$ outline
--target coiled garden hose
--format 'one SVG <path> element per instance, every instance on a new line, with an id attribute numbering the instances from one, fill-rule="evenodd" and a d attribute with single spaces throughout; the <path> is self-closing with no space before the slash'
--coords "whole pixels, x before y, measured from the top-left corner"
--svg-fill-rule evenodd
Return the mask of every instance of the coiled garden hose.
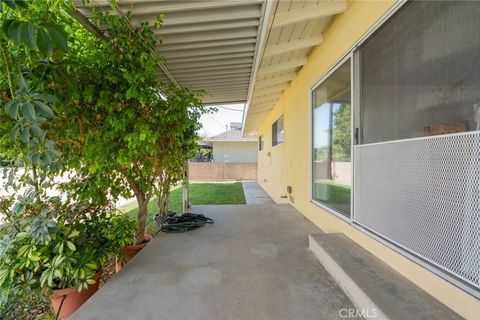
<path id="1" fill-rule="evenodd" d="M 207 224 L 213 224 L 214 222 L 212 219 L 207 217 L 202 214 L 185 213 L 179 216 L 174 212 L 169 211 L 164 219 L 160 214 L 155 214 L 154 220 L 157 226 L 158 231 L 157 234 L 160 232 L 177 233 L 185 232 L 196 228 L 201 227 Z"/>

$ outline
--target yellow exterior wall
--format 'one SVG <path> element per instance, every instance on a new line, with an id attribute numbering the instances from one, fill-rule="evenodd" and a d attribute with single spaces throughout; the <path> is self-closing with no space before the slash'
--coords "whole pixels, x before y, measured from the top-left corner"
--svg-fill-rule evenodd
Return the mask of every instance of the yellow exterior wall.
<path id="1" fill-rule="evenodd" d="M 467 319 L 478 319 L 480 312 L 480 304 L 478 300 L 424 268 L 401 255 L 340 219 L 326 212 L 314 204 L 310 202 L 309 185 L 310 159 L 310 129 L 309 100 L 311 87 L 392 5 L 394 1 L 357 1 L 349 3 L 347 11 L 337 17 L 324 35 L 324 42 L 316 47 L 297 77 L 285 91 L 283 95 L 257 131 L 264 139 L 264 150 L 259 152 L 258 163 L 258 182 L 277 203 L 289 203 L 288 199 L 281 198 L 286 192 L 286 185 L 293 186 L 293 200 L 292 205 L 326 233 L 343 233 L 415 283 L 440 301 Z M 285 143 L 271 147 L 271 124 L 284 113 Z"/>

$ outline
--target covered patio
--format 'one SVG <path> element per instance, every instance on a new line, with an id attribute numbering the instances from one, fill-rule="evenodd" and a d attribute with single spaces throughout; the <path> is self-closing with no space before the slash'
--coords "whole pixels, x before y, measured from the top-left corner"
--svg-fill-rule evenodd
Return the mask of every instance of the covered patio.
<path id="1" fill-rule="evenodd" d="M 339 310 L 354 308 L 353 304 L 328 273 L 308 250 L 308 234 L 318 234 L 322 232 L 290 205 L 264 204 L 194 206 L 192 212 L 205 214 L 214 219 L 215 224 L 183 234 L 160 234 L 74 314 L 72 319 L 266 319 L 339 319 Z"/>

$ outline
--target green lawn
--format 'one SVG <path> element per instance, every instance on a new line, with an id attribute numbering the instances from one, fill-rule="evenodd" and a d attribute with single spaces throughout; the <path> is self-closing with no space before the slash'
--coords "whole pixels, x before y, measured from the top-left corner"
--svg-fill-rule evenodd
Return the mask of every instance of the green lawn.
<path id="1" fill-rule="evenodd" d="M 320 201 L 335 209 L 348 215 L 350 214 L 350 208 L 351 188 L 350 186 L 336 183 L 331 180 L 320 179 L 315 181 L 314 188 L 315 199 Z"/>
<path id="2" fill-rule="evenodd" d="M 245 204 L 245 199 L 241 182 L 190 182 L 190 202 L 195 205 L 237 204 Z M 172 189 L 169 201 L 169 210 L 177 212 L 181 212 L 182 202 L 182 186 L 177 186 Z M 147 220 L 148 224 L 147 228 L 149 233 L 156 232 L 155 226 L 152 221 L 154 216 L 157 212 L 156 199 L 154 199 L 149 202 L 148 211 L 149 211 Z M 120 210 L 127 213 L 132 219 L 136 219 L 138 208 L 135 203 L 120 207 Z"/>

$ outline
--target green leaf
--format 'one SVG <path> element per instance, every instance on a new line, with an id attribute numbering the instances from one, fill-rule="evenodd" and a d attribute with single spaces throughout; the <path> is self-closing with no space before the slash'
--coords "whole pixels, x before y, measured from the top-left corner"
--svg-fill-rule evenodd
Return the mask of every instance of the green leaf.
<path id="1" fill-rule="evenodd" d="M 42 139 L 44 134 L 44 132 L 37 124 L 33 124 L 31 127 L 32 134 L 36 137 L 40 139 Z"/>
<path id="2" fill-rule="evenodd" d="M 30 139 L 31 135 L 30 137 L 30 132 L 29 128 L 25 128 L 22 130 L 21 137 L 21 141 L 25 143 L 29 143 Z"/>
<path id="3" fill-rule="evenodd" d="M 17 238 L 22 239 L 27 237 L 28 235 L 28 233 L 26 232 L 21 232 L 17 234 Z"/>
<path id="4" fill-rule="evenodd" d="M 26 251 L 31 247 L 29 245 L 25 245 L 23 246 L 18 250 L 17 254 L 17 258 L 21 257 L 21 256 L 25 255 Z"/>
<path id="5" fill-rule="evenodd" d="M 55 270 L 54 273 L 54 277 L 58 279 L 62 277 L 62 275 L 61 271 L 57 270 Z"/>
<path id="6" fill-rule="evenodd" d="M 47 224 L 48 227 L 51 228 L 55 228 L 57 225 L 58 224 L 54 221 L 48 221 Z"/>
<path id="7" fill-rule="evenodd" d="M 52 287 L 53 285 L 53 274 L 54 272 L 50 270 L 49 272 L 48 279 L 48 283 L 49 287 Z"/>
<path id="8" fill-rule="evenodd" d="M 35 29 L 32 23 L 31 22 L 22 23 L 20 27 L 20 37 L 22 41 L 25 45 L 31 49 L 35 49 L 36 48 L 35 35 Z"/>
<path id="9" fill-rule="evenodd" d="M 27 1 L 23 0 L 15 0 L 16 5 L 25 9 L 28 8 L 28 5 Z"/>
<path id="10" fill-rule="evenodd" d="M 52 159 L 50 155 L 48 154 L 50 153 L 43 153 L 42 158 L 43 163 L 46 165 L 50 165 L 52 161 Z"/>
<path id="11" fill-rule="evenodd" d="M 38 94 L 37 97 L 37 99 L 44 101 L 42 102 L 58 103 L 59 101 L 55 96 L 48 94 Z"/>
<path id="12" fill-rule="evenodd" d="M 0 270 L 0 287 L 1 287 L 7 278 L 8 276 L 8 271 L 9 270 L 4 269 Z"/>
<path id="13" fill-rule="evenodd" d="M 78 237 L 77 236 L 81 233 L 77 230 L 75 230 L 71 232 L 68 236 L 68 238 Z"/>
<path id="14" fill-rule="evenodd" d="M 41 101 L 35 101 L 35 104 L 38 108 L 39 113 L 47 118 L 52 118 L 54 114 L 51 108 Z"/>
<path id="15" fill-rule="evenodd" d="M 46 23 L 45 28 L 47 30 L 50 37 L 55 45 L 55 47 L 62 51 L 67 51 L 68 48 L 67 43 L 67 39 L 65 33 L 60 28 L 55 25 L 51 24 L 47 24 Z"/>
<path id="16" fill-rule="evenodd" d="M 4 1 L 6 5 L 12 9 L 15 9 L 15 0 L 4 0 L 3 3 Z"/>
<path id="17" fill-rule="evenodd" d="M 20 26 L 23 24 L 19 21 L 13 21 L 13 22 L 9 24 L 8 29 L 7 36 L 13 41 L 18 43 L 20 40 Z"/>
<path id="18" fill-rule="evenodd" d="M 61 256 L 56 256 L 53 260 L 53 262 L 52 263 L 54 268 L 56 268 L 61 265 L 62 262 L 64 261 L 65 257 Z"/>
<path id="19" fill-rule="evenodd" d="M 86 263 L 86 265 L 89 269 L 94 270 L 96 270 L 97 269 L 97 265 L 92 263 Z"/>
<path id="20" fill-rule="evenodd" d="M 13 119 L 17 119 L 18 115 L 19 107 L 19 102 L 16 100 L 11 100 L 6 103 L 4 108 L 8 115 Z"/>
<path id="21" fill-rule="evenodd" d="M 29 89 L 28 85 L 24 78 L 22 74 L 20 72 L 19 77 L 19 87 L 20 91 L 22 91 L 27 92 Z"/>
<path id="22" fill-rule="evenodd" d="M 47 269 L 48 270 L 43 270 L 45 271 L 41 274 L 40 279 L 40 283 L 42 287 L 43 287 L 46 281 L 47 281 L 48 275 L 49 270 Z"/>
<path id="23" fill-rule="evenodd" d="M 17 139 L 18 133 L 20 128 L 17 126 L 15 126 L 13 130 L 10 133 L 10 137 L 12 141 L 15 141 Z"/>
<path id="24" fill-rule="evenodd" d="M 49 57 L 52 53 L 52 45 L 51 40 L 49 36 L 46 31 L 42 28 L 39 28 L 37 32 L 37 39 L 36 44 L 40 52 L 44 57 Z"/>
<path id="25" fill-rule="evenodd" d="M 5 21 L 2 26 L 2 30 L 5 35 L 8 36 L 8 32 L 10 25 L 16 20 L 12 19 L 9 19 Z"/>
<path id="26" fill-rule="evenodd" d="M 22 109 L 23 117 L 29 120 L 34 121 L 36 120 L 36 114 L 33 105 L 29 102 L 27 102 L 23 104 Z"/>
<path id="27" fill-rule="evenodd" d="M 76 249 L 75 245 L 73 243 L 69 241 L 67 241 L 67 245 L 70 250 L 75 251 Z"/>

